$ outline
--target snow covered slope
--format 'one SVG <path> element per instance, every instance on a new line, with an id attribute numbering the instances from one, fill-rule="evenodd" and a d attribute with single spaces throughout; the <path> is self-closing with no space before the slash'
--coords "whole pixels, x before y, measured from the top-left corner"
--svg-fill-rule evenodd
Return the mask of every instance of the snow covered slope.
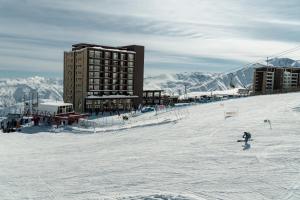
<path id="1" fill-rule="evenodd" d="M 28 96 L 30 92 L 37 91 L 39 94 L 39 98 L 44 99 L 62 100 L 62 95 L 63 91 L 62 80 L 56 79 L 49 79 L 41 77 L 33 77 L 31 78 L 24 78 L 10 79 L 8 78 L 4 79 L 0 79 L 0 109 L 4 107 L 8 107 L 17 103 L 22 102 L 25 94 Z"/>
<path id="2" fill-rule="evenodd" d="M 0 199 L 12 200 L 23 199 L 93 200 L 106 199 L 133 200 L 213 200 L 217 199 L 230 200 L 248 200 L 283 199 L 296 200 L 300 199 L 300 139 L 299 135 L 300 125 L 300 93 L 291 93 L 287 94 L 258 96 L 232 100 L 190 107 L 189 112 L 189 117 L 177 122 L 156 126 L 150 126 L 98 134 L 49 133 L 29 134 L 0 134 Z M 236 142 L 245 130 L 251 132 L 253 140 L 250 147 L 244 151 L 241 143 Z M 234 112 L 238 115 L 224 120 L 224 112 Z M 272 129 L 264 122 L 265 119 L 271 120 Z"/>

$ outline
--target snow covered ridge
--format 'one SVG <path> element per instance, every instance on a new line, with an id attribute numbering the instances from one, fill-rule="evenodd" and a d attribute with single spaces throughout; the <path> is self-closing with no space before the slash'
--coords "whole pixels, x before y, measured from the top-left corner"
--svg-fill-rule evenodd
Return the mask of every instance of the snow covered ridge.
<path id="1" fill-rule="evenodd" d="M 176 74 L 163 75 L 148 77 L 145 78 L 144 83 L 144 89 L 161 89 L 165 90 L 168 94 L 178 94 L 180 95 L 184 93 L 184 88 L 186 84 L 187 93 L 196 92 L 219 91 L 229 90 L 232 89 L 232 83 L 235 88 L 243 88 L 248 87 L 252 85 L 253 75 L 253 67 L 247 67 L 234 72 L 228 73 L 209 73 L 195 72 Z"/>
<path id="2" fill-rule="evenodd" d="M 8 107 L 18 103 L 22 102 L 25 94 L 27 95 L 31 92 L 37 91 L 39 95 L 39 98 L 44 99 L 62 100 L 63 88 L 62 79 L 53 79 L 35 76 L 30 78 L 18 78 L 14 79 L 10 78 L 0 78 L 0 109 L 4 107 Z"/>
<path id="3" fill-rule="evenodd" d="M 150 76 L 145 78 L 144 83 L 144 89 L 161 89 L 165 90 L 168 94 L 183 94 L 185 85 L 188 93 L 195 92 L 220 91 L 224 91 L 233 89 L 232 86 L 236 88 L 241 88 L 250 87 L 253 81 L 253 77 L 254 67 L 257 67 L 257 63 L 248 67 L 242 68 L 238 70 L 233 72 L 223 73 L 212 73 L 194 72 L 174 74 L 164 74 L 156 76 Z M 300 67 L 300 62 L 298 61 L 287 58 L 273 58 L 268 61 L 268 64 L 272 66 L 285 67 Z"/>

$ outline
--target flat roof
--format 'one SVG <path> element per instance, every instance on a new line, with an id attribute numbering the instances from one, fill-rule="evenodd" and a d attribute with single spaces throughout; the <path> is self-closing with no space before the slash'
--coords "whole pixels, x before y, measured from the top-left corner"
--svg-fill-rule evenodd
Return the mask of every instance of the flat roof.
<path id="1" fill-rule="evenodd" d="M 74 105 L 70 103 L 66 103 L 62 101 L 56 101 L 58 102 L 54 101 L 56 102 L 44 102 L 39 104 L 41 105 L 56 106 L 72 106 Z"/>
<path id="2" fill-rule="evenodd" d="M 163 92 L 165 90 L 143 90 L 143 92 Z"/>
<path id="3" fill-rule="evenodd" d="M 138 96 L 134 96 L 120 95 L 109 95 L 105 96 L 106 95 L 102 96 L 87 96 L 86 99 L 127 99 L 138 98 Z"/>

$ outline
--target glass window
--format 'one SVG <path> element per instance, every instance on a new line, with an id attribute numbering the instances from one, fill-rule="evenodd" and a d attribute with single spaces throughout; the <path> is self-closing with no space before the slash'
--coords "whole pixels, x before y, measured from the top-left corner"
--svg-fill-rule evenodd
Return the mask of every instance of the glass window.
<path id="1" fill-rule="evenodd" d="M 118 66 L 118 61 L 113 61 L 113 65 L 116 66 Z"/>
<path id="2" fill-rule="evenodd" d="M 99 85 L 94 85 L 94 90 L 99 90 Z"/>
<path id="3" fill-rule="evenodd" d="M 89 57 L 93 58 L 94 56 L 95 55 L 93 50 L 90 50 L 89 53 Z"/>
<path id="4" fill-rule="evenodd" d="M 134 59 L 134 54 L 128 54 L 128 59 L 129 61 L 133 61 Z"/>
<path id="5" fill-rule="evenodd" d="M 100 60 L 96 60 L 98 59 L 94 60 L 94 64 L 96 65 L 100 65 Z"/>
<path id="6" fill-rule="evenodd" d="M 128 66 L 131 67 L 133 67 L 133 62 L 128 62 Z"/>
<path id="7" fill-rule="evenodd" d="M 100 51 L 95 51 L 95 58 L 101 58 L 102 56 L 102 52 Z"/>
<path id="8" fill-rule="evenodd" d="M 133 73 L 133 68 L 128 68 L 128 73 Z"/>
<path id="9" fill-rule="evenodd" d="M 107 65 L 109 65 L 109 60 L 105 60 L 104 64 Z"/>
<path id="10" fill-rule="evenodd" d="M 121 56 L 121 60 L 125 60 L 126 58 L 126 54 L 122 53 Z"/>
<path id="11" fill-rule="evenodd" d="M 100 71 L 100 66 L 94 66 L 94 71 Z"/>
<path id="12" fill-rule="evenodd" d="M 111 58 L 111 52 L 105 52 L 105 58 Z"/>
<path id="13" fill-rule="evenodd" d="M 116 59 L 114 60 L 118 59 L 118 53 L 114 52 L 113 55 L 113 59 Z"/>
<path id="14" fill-rule="evenodd" d="M 89 71 L 93 71 L 94 70 L 94 66 L 92 65 L 89 66 Z"/>
<path id="15" fill-rule="evenodd" d="M 89 63 L 92 64 L 94 64 L 94 59 L 89 59 Z"/>

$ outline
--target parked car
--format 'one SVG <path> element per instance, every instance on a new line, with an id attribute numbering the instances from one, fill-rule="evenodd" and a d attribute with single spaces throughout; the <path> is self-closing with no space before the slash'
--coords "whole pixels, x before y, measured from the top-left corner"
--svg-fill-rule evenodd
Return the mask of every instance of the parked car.
<path id="1" fill-rule="evenodd" d="M 155 111 L 156 110 L 152 107 L 144 107 L 144 109 L 143 107 L 141 111 L 142 113 L 151 112 Z"/>

